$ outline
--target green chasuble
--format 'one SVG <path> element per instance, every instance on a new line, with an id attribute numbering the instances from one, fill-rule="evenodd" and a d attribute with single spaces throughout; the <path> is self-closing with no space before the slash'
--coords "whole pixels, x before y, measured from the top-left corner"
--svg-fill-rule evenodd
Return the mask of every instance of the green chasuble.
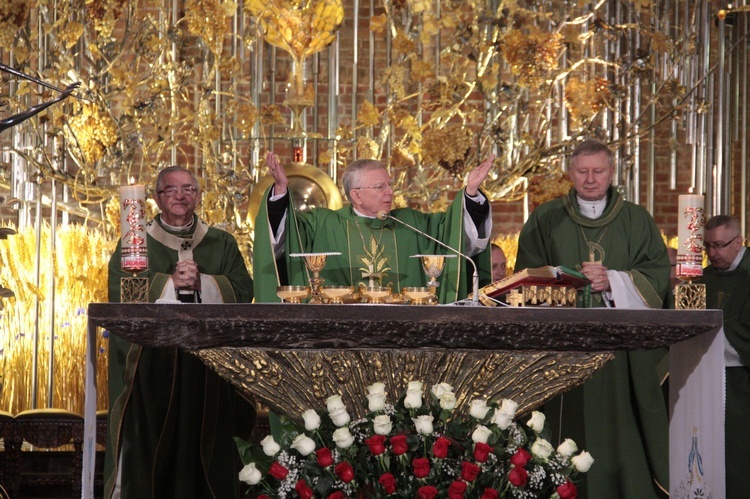
<path id="1" fill-rule="evenodd" d="M 254 417 L 252 407 L 235 393 L 231 385 L 205 366 L 195 355 L 173 348 L 149 348 L 130 343 L 114 335 L 109 336 L 109 397 L 110 405 L 105 464 L 105 497 L 111 497 L 118 470 L 121 474 L 121 497 L 125 499 L 162 498 L 237 498 L 239 463 L 233 436 L 248 437 Z M 170 277 L 178 260 L 192 259 L 199 265 L 204 301 L 212 288 L 216 303 L 251 302 L 253 295 L 253 284 L 234 238 L 222 230 L 210 228 L 195 216 L 191 233 L 185 234 L 169 234 L 156 218 L 147 227 L 149 269 L 138 275 L 148 277 L 150 302 L 158 299 L 170 285 Z M 109 301 L 120 302 L 120 278 L 131 276 L 120 268 L 121 250 L 119 244 L 109 263 Z M 186 304 L 182 306 L 202 306 L 198 304 Z"/>
<path id="2" fill-rule="evenodd" d="M 665 497 L 661 490 L 668 491 L 668 416 L 657 367 L 667 353 L 662 349 L 642 352 L 621 352 L 581 387 L 572 390 L 564 395 L 562 404 L 559 396 L 546 404 L 545 411 L 555 438 L 573 438 L 580 448 L 588 450 L 596 460 L 585 477 L 586 483 L 579 497 L 617 499 Z M 644 208 L 624 200 L 614 188 L 610 187 L 606 209 L 598 219 L 590 219 L 581 215 L 574 188 L 566 196 L 547 202 L 534 210 L 519 236 L 516 271 L 548 265 L 559 265 L 579 270 L 582 261 L 590 261 L 592 255 L 610 270 L 626 271 L 644 303 L 653 308 L 661 308 L 669 289 L 670 265 L 666 247 L 653 219 Z M 591 297 L 592 306 L 606 306 L 600 292 Z"/>
<path id="3" fill-rule="evenodd" d="M 737 268 L 731 271 L 721 271 L 711 266 L 705 268 L 702 280 L 706 286 L 707 309 L 722 309 L 724 313 L 723 327 L 726 338 L 739 355 L 743 366 L 726 367 L 725 448 L 727 469 L 726 474 L 726 498 L 731 499 L 747 498 L 750 487 L 750 451 L 750 427 L 747 423 L 750 412 L 750 357 L 750 252 L 746 247 L 744 254 Z"/>
<path id="4" fill-rule="evenodd" d="M 266 201 L 256 217 L 254 249 L 254 278 L 256 286 L 256 302 L 279 302 L 275 288 L 280 284 L 307 285 L 310 277 L 302 258 L 288 256 L 295 253 L 324 252 L 341 252 L 341 256 L 329 256 L 321 276 L 327 286 L 358 286 L 360 282 L 369 285 L 369 263 L 375 262 L 375 273 L 380 273 L 382 286 L 392 285 L 393 293 L 400 293 L 403 287 L 424 287 L 429 280 L 421 266 L 421 259 L 410 256 L 420 254 L 452 255 L 451 252 L 425 237 L 392 220 L 381 220 L 357 216 L 349 205 L 337 210 L 317 208 L 303 213 L 293 209 L 287 210 L 285 251 L 283 262 L 275 260 L 272 248 Z M 461 190 L 446 212 L 428 214 L 407 208 L 391 210 L 391 215 L 464 253 L 464 194 Z M 449 303 L 465 298 L 471 291 L 473 267 L 461 257 L 447 258 L 437 291 L 440 303 Z M 490 252 L 489 245 L 487 249 L 474 257 L 480 272 L 480 286 L 490 282 Z M 295 204 L 290 198 L 290 207 Z M 270 188 L 264 199 L 268 199 Z"/>

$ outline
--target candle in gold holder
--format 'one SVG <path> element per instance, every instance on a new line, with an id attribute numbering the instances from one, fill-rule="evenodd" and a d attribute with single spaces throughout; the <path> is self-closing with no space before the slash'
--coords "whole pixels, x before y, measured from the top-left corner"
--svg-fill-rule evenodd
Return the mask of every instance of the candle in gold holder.
<path id="1" fill-rule="evenodd" d="M 148 268 L 147 240 L 145 229 L 145 218 L 146 214 L 145 203 L 145 187 L 141 185 L 128 185 L 119 187 L 121 215 L 121 266 L 123 270 L 134 273 L 143 271 Z"/>
<path id="2" fill-rule="evenodd" d="M 705 284 L 695 284 L 691 280 L 702 276 L 703 246 L 703 235 L 705 218 L 704 211 L 704 196 L 691 194 L 679 195 L 678 208 L 678 239 L 676 275 L 684 281 L 675 287 L 675 309 L 704 309 L 706 302 Z"/>
<path id="3" fill-rule="evenodd" d="M 704 213 L 704 195 L 687 194 L 688 195 L 679 195 L 678 229 L 677 266 L 676 275 L 683 278 L 692 279 L 702 276 Z"/>

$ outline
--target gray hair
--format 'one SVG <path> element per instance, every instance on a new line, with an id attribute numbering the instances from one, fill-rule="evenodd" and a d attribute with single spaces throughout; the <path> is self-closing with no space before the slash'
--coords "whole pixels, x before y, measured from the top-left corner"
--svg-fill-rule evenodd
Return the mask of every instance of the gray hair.
<path id="1" fill-rule="evenodd" d="M 358 159 L 351 163 L 345 170 L 342 177 L 342 182 L 345 194 L 351 203 L 351 198 L 350 194 L 351 190 L 360 186 L 356 185 L 362 172 L 380 169 L 386 169 L 385 163 L 372 159 Z"/>
<path id="2" fill-rule="evenodd" d="M 582 156 L 597 154 L 602 152 L 606 153 L 609 163 L 610 168 L 613 167 L 613 152 L 606 144 L 594 139 L 587 139 L 576 146 L 571 155 L 570 160 L 570 165 L 572 166 L 578 156 Z"/>
<path id="3" fill-rule="evenodd" d="M 189 170 L 181 166 L 173 165 L 160 170 L 157 176 L 156 182 L 155 189 L 157 193 L 162 190 L 163 186 L 163 178 L 166 174 L 176 172 L 181 172 L 188 173 L 191 177 L 193 186 L 200 191 L 200 186 L 194 174 Z"/>
<path id="4" fill-rule="evenodd" d="M 715 229 L 722 226 L 726 226 L 727 229 L 733 231 L 739 236 L 741 231 L 740 222 L 738 218 L 734 216 L 730 215 L 716 215 L 708 220 L 704 226 L 704 230 L 710 230 Z"/>

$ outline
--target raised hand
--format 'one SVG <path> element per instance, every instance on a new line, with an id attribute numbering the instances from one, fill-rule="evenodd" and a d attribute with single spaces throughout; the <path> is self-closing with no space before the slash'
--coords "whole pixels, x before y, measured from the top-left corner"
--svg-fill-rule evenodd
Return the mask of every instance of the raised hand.
<path id="1" fill-rule="evenodd" d="M 270 173 L 274 180 L 273 195 L 282 195 L 286 193 L 288 184 L 288 179 L 285 171 L 283 167 L 280 163 L 277 156 L 271 151 L 266 153 L 265 159 Z"/>
<path id="2" fill-rule="evenodd" d="M 493 165 L 496 155 L 492 154 L 479 165 L 471 170 L 468 174 L 467 179 L 466 194 L 473 197 L 477 195 L 480 186 L 487 176 L 490 169 Z"/>

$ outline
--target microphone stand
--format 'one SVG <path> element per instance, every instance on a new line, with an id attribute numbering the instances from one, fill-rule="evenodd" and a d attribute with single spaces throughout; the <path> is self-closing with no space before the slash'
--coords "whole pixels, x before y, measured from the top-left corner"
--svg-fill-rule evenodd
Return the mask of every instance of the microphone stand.
<path id="1" fill-rule="evenodd" d="M 397 222 L 405 226 L 415 232 L 427 238 L 470 262 L 473 268 L 473 275 L 472 284 L 473 290 L 470 306 L 480 306 L 478 298 L 479 294 L 479 280 L 478 269 L 474 261 L 470 257 L 450 246 L 422 231 L 401 220 L 394 217 L 385 211 L 377 212 L 377 218 L 381 220 L 388 218 Z"/>

